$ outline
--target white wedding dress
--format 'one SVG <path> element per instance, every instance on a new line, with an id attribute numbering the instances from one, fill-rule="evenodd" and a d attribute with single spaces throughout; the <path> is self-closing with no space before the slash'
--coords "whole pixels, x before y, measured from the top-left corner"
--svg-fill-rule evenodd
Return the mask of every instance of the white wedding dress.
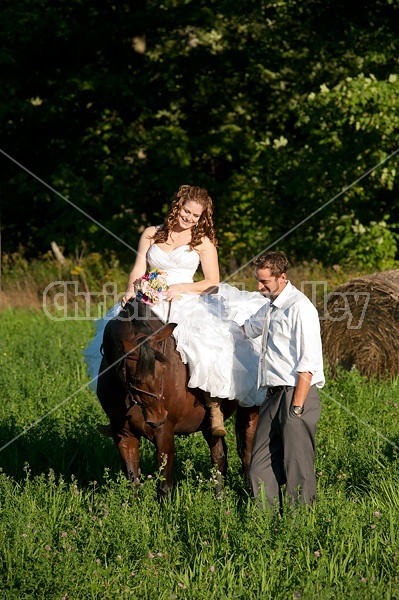
<path id="1" fill-rule="evenodd" d="M 260 340 L 252 340 L 246 337 L 241 328 L 245 319 L 256 312 L 265 301 L 262 295 L 257 292 L 242 291 L 227 284 L 220 284 L 218 294 L 184 294 L 172 303 L 162 300 L 151 309 L 162 322 L 178 323 L 173 333 L 182 361 L 188 365 L 190 377 L 188 385 L 209 392 L 212 397 L 237 399 L 241 406 L 260 405 L 264 399 L 264 390 L 257 390 L 257 375 L 259 356 Z M 157 268 L 165 272 L 168 285 L 179 283 L 191 283 L 199 264 L 199 255 L 187 245 L 178 247 L 169 252 L 164 252 L 157 244 L 152 244 L 147 253 L 148 269 Z M 95 390 L 97 386 L 97 377 L 101 361 L 100 346 L 102 342 L 103 331 L 107 321 L 117 315 L 121 309 L 120 302 L 109 311 L 105 317 L 96 322 L 96 335 L 83 352 L 90 376 L 92 380 L 90 387 Z"/>

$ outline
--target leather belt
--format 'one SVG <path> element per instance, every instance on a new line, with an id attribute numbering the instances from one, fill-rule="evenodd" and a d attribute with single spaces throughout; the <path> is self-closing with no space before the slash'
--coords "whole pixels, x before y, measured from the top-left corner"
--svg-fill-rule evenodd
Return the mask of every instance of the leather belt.
<path id="1" fill-rule="evenodd" d="M 266 392 L 266 396 L 268 396 L 276 394 L 282 392 L 280 391 L 285 391 L 287 387 L 291 387 L 289 386 L 276 386 L 272 387 L 268 387 Z"/>

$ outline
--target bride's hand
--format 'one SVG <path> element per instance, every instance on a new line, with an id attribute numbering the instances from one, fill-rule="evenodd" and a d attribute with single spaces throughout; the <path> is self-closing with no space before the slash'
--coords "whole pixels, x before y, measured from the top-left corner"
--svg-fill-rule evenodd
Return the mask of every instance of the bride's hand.
<path id="1" fill-rule="evenodd" d="M 171 284 L 165 294 L 165 299 L 170 302 L 176 300 L 180 299 L 182 292 L 179 284 Z"/>
<path id="2" fill-rule="evenodd" d="M 135 298 L 135 291 L 133 290 L 127 290 L 124 295 L 121 301 L 122 309 L 130 299 Z"/>

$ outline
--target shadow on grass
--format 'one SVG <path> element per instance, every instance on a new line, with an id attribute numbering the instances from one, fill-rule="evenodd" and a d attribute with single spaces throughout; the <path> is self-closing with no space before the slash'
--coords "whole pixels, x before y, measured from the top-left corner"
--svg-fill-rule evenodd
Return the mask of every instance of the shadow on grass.
<path id="1" fill-rule="evenodd" d="M 115 478 L 123 468 L 119 453 L 112 439 L 104 437 L 96 430 L 95 423 L 82 418 L 71 421 L 53 419 L 49 418 L 21 435 L 21 428 L 12 420 L 5 424 L 0 425 L 0 447 L 6 446 L 0 453 L 0 466 L 5 473 L 16 481 L 23 481 L 29 469 L 29 475 L 33 477 L 53 471 L 56 477 L 61 476 L 67 482 L 73 479 L 83 488 L 96 481 L 100 484 L 104 482 L 104 475 L 107 471 L 107 477 Z M 184 436 L 176 436 L 174 483 L 184 480 L 187 460 L 191 462 L 193 472 L 202 478 L 209 479 L 212 474 L 212 467 L 209 448 L 201 433 Z M 246 492 L 236 448 L 233 428 L 229 423 L 228 448 L 229 466 L 225 481 L 226 485 L 245 498 Z M 154 445 L 142 437 L 140 444 L 140 465 L 144 478 L 149 474 L 154 475 L 158 470 Z"/>

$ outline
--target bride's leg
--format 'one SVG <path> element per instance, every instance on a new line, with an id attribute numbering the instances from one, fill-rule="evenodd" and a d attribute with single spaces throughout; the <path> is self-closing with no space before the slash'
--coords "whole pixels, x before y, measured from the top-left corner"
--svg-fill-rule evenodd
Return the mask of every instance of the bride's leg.
<path id="1" fill-rule="evenodd" d="M 204 392 L 205 402 L 206 406 L 210 408 L 211 431 L 212 435 L 218 437 L 224 437 L 226 434 L 226 430 L 224 426 L 224 419 L 221 405 L 222 401 L 220 398 L 215 398 L 210 396 L 208 392 Z"/>

